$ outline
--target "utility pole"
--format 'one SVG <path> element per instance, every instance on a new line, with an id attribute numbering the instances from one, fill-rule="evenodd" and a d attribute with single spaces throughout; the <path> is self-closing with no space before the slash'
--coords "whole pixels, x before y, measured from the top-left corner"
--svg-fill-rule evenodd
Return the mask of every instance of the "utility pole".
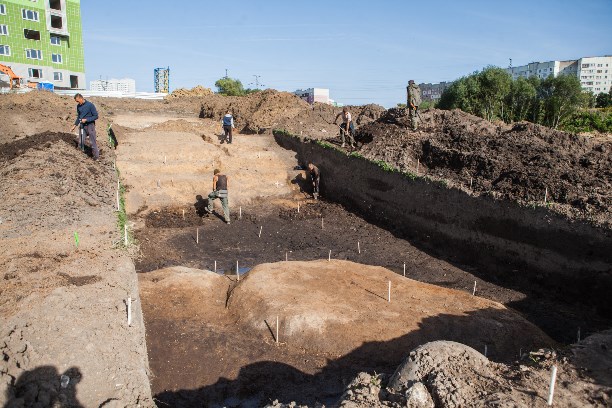
<path id="1" fill-rule="evenodd" d="M 225 77 L 223 78 L 227 79 L 228 77 L 228 70 L 226 67 L 225 72 Z"/>
<path id="2" fill-rule="evenodd" d="M 512 58 L 509 58 L 509 68 L 512 68 Z"/>
<path id="3" fill-rule="evenodd" d="M 262 84 L 260 84 L 259 79 L 260 77 L 261 79 L 261 75 L 253 75 L 255 78 L 255 85 L 258 90 L 260 87 L 261 86 L 265 86 Z"/>

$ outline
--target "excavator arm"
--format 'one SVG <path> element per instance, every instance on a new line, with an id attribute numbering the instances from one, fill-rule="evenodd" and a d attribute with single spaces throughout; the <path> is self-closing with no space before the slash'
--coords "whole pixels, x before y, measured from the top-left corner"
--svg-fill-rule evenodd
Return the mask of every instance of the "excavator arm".
<path id="1" fill-rule="evenodd" d="M 20 85 L 22 77 L 18 76 L 13 72 L 11 68 L 2 64 L 0 64 L 0 72 L 4 73 L 9 76 L 9 78 L 10 88 L 13 89 L 13 87 L 20 87 Z"/>

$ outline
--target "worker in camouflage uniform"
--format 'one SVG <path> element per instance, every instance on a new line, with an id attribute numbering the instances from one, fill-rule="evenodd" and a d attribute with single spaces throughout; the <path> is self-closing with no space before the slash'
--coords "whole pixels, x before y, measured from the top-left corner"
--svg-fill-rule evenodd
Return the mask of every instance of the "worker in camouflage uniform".
<path id="1" fill-rule="evenodd" d="M 409 116 L 412 129 L 416 130 L 418 126 L 417 118 L 418 112 L 418 108 L 421 102 L 421 91 L 419 87 L 415 84 L 413 80 L 410 80 L 407 89 L 407 107 L 409 111 Z"/>

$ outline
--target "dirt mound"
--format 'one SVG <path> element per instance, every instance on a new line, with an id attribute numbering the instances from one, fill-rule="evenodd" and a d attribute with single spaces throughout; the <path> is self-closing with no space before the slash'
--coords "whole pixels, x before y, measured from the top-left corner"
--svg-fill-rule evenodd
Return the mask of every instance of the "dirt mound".
<path id="1" fill-rule="evenodd" d="M 490 351 L 499 357 L 513 355 L 526 341 L 530 344 L 550 344 L 551 340 L 538 329 L 514 312 L 497 303 L 462 292 L 422 283 L 403 277 L 384 268 L 361 265 L 346 261 L 316 261 L 267 264 L 256 266 L 233 292 L 228 304 L 240 323 L 259 331 L 266 331 L 266 321 L 274 321 L 277 315 L 280 320 L 280 339 L 308 350 L 342 355 L 366 342 L 389 341 L 410 334 L 393 352 L 436 338 L 455 339 L 481 349 L 487 345 Z M 391 285 L 391 302 L 387 302 L 389 281 Z M 331 301 L 340 298 L 344 301 Z"/>
<path id="2" fill-rule="evenodd" d="M 325 139 L 337 137 L 339 130 L 338 124 L 334 124 L 336 117 L 343 109 L 325 104 L 315 103 L 313 106 L 300 112 L 295 118 L 287 118 L 281 121 L 277 127 L 286 130 L 293 134 L 306 135 L 312 138 L 321 139 Z M 385 111 L 383 107 L 375 104 L 360 106 L 348 106 L 349 112 L 351 112 L 356 128 L 372 122 L 380 117 Z M 342 123 L 341 119 L 337 119 L 337 123 Z"/>
<path id="3" fill-rule="evenodd" d="M 262 133 L 273 128 L 283 119 L 295 117 L 300 111 L 310 107 L 307 103 L 291 93 L 272 90 L 266 90 L 261 92 L 253 93 L 243 97 L 227 97 L 219 95 L 204 99 L 201 106 L 200 117 L 220 120 L 229 110 L 233 113 L 237 129 L 246 133 Z"/>
<path id="4" fill-rule="evenodd" d="M 512 126 L 491 123 L 458 110 L 451 111 L 429 110 L 421 113 L 422 119 L 420 131 L 414 132 L 407 127 L 408 120 L 404 109 L 390 109 L 378 120 L 359 129 L 358 139 L 365 143 L 359 153 L 370 159 L 384 161 L 400 170 L 415 173 L 419 166 L 419 173 L 448 180 L 455 185 L 470 189 L 477 194 L 486 194 L 531 205 L 543 204 L 544 200 L 556 210 L 600 222 L 608 223 L 612 221 L 610 210 L 612 206 L 612 139 L 595 139 L 553 130 L 542 126 L 528 123 L 519 123 Z"/>
<path id="5" fill-rule="evenodd" d="M 0 145 L 0 197 L 0 233 L 2 253 L 0 257 L 0 356 L 0 406 L 99 406 L 114 400 L 120 406 L 153 405 L 147 375 L 148 369 L 140 302 L 133 302 L 131 327 L 126 324 L 126 302 L 128 297 L 138 301 L 138 291 L 133 263 L 125 253 L 113 248 L 120 239 L 114 207 L 115 200 L 116 174 L 111 165 L 112 157 L 103 154 L 101 162 L 94 162 L 74 146 L 71 134 L 43 133 Z M 68 385 L 60 386 L 61 376 L 68 376 Z"/>
<path id="6" fill-rule="evenodd" d="M 171 94 L 166 97 L 168 99 L 172 99 L 190 97 L 203 97 L 215 94 L 210 88 L 206 88 L 199 85 L 191 89 L 181 88 L 174 90 Z"/>
<path id="7" fill-rule="evenodd" d="M 359 373 L 346 389 L 337 406 L 357 408 L 366 407 L 405 406 L 424 408 L 445 407 L 483 407 L 518 406 L 546 407 L 551 366 L 556 365 L 558 372 L 553 405 L 561 407 L 607 407 L 612 401 L 612 377 L 609 371 L 611 357 L 609 351 L 612 344 L 612 330 L 593 335 L 568 349 L 559 352 L 548 349 L 526 352 L 515 362 L 509 365 L 492 362 L 476 351 L 462 344 L 444 341 L 438 341 L 425 344 L 413 350 L 392 376 L 384 373 L 377 374 Z M 276 403 L 268 406 L 278 408 L 290 406 Z"/>
<path id="8" fill-rule="evenodd" d="M 242 132 L 260 134 L 276 128 L 285 129 L 298 134 L 302 132 L 313 137 L 325 138 L 337 135 L 338 127 L 333 124 L 335 117 L 342 110 L 330 105 L 317 103 L 310 105 L 295 95 L 290 93 L 271 90 L 251 94 L 245 97 L 228 97 L 217 95 L 203 99 L 199 117 L 220 120 L 228 110 L 234 113 L 236 127 Z M 377 105 L 366 105 L 361 107 L 349 107 L 357 126 L 376 120 L 385 109 Z"/>
<path id="9" fill-rule="evenodd" d="M 75 103 L 71 97 L 58 95 L 47 91 L 33 91 L 23 94 L 0 94 L 0 143 L 6 143 L 23 137 L 45 132 L 56 132 L 69 131 L 75 118 Z"/>

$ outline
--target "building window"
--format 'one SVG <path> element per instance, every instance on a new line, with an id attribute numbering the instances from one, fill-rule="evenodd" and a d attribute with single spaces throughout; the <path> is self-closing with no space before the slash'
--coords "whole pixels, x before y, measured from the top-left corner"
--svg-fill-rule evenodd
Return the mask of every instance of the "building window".
<path id="1" fill-rule="evenodd" d="M 52 35 L 51 37 L 50 35 L 50 40 L 52 45 L 56 45 L 60 46 L 61 44 L 61 37 Z"/>
<path id="2" fill-rule="evenodd" d="M 55 63 L 61 64 L 62 62 L 62 55 L 60 54 L 52 54 L 52 62 Z"/>
<path id="3" fill-rule="evenodd" d="M 59 0 L 49 0 L 49 7 L 54 10 L 60 10 L 61 12 L 61 1 Z"/>
<path id="4" fill-rule="evenodd" d="M 54 81 L 62 81 L 63 79 L 63 73 L 61 72 L 54 72 Z"/>
<path id="5" fill-rule="evenodd" d="M 42 54 L 41 50 L 30 49 L 26 49 L 26 58 L 31 59 L 33 59 L 42 60 Z"/>
<path id="6" fill-rule="evenodd" d="M 25 9 L 22 9 L 22 18 L 26 20 L 34 21 L 38 22 L 39 20 L 39 15 L 38 11 L 29 10 Z"/>
<path id="7" fill-rule="evenodd" d="M 24 38 L 31 40 L 35 40 L 39 41 L 40 39 L 40 32 L 35 30 L 25 29 L 24 30 Z"/>
<path id="8" fill-rule="evenodd" d="M 55 29 L 63 29 L 63 22 L 62 17 L 52 15 L 51 18 L 51 27 Z"/>
<path id="9" fill-rule="evenodd" d="M 43 78 L 43 73 L 42 69 L 29 68 L 28 70 L 28 74 L 30 78 Z"/>
<path id="10" fill-rule="evenodd" d="M 10 46 L 6 45 L 0 45 L 0 55 L 10 56 Z"/>
<path id="11" fill-rule="evenodd" d="M 0 15 L 6 15 L 6 6 L 4 4 L 0 4 Z"/>
<path id="12" fill-rule="evenodd" d="M 8 32 L 8 26 L 6 25 L 0 25 L 0 35 L 9 35 Z"/>

